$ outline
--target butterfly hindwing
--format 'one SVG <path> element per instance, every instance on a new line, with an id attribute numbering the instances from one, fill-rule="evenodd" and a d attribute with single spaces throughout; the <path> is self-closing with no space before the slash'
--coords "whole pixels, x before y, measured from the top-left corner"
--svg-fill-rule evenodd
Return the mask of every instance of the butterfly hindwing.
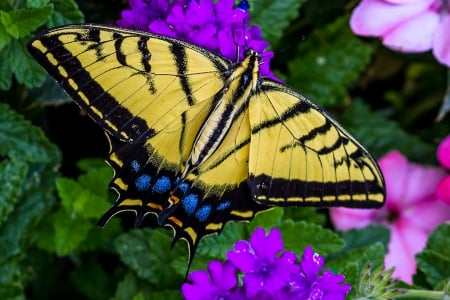
<path id="1" fill-rule="evenodd" d="M 251 137 L 249 160 L 249 184 L 254 200 L 269 205 L 308 205 L 324 207 L 335 206 L 360 207 L 380 207 L 384 200 L 384 182 L 376 162 L 367 151 L 324 111 L 301 94 L 285 86 L 270 80 L 263 80 L 249 102 Z"/>

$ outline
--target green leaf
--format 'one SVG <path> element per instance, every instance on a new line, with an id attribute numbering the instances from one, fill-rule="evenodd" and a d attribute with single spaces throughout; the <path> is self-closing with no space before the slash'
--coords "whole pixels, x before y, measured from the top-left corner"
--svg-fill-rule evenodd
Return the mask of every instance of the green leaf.
<path id="1" fill-rule="evenodd" d="M 295 221 L 304 221 L 309 223 L 313 223 L 321 226 L 325 225 L 326 219 L 326 215 L 323 213 L 319 213 L 316 208 L 312 207 L 289 207 L 284 210 L 284 214 L 283 218 L 286 219 L 291 219 Z"/>
<path id="2" fill-rule="evenodd" d="M 282 1 L 262 0 L 252 2 L 250 7 L 251 11 L 251 23 L 260 27 L 264 39 L 270 42 L 272 48 L 275 48 L 282 35 L 284 29 L 288 27 L 290 22 L 298 16 L 299 9 L 306 0 L 286 0 Z"/>
<path id="3" fill-rule="evenodd" d="M 313 247 L 314 251 L 323 256 L 340 250 L 345 246 L 345 243 L 337 234 L 330 230 L 322 227 L 315 224 L 307 223 L 303 221 L 294 222 L 287 220 L 279 227 L 282 233 L 285 249 L 293 251 L 298 254 L 302 253 L 305 247 L 309 246 Z"/>
<path id="4" fill-rule="evenodd" d="M 348 24 L 348 17 L 341 17 L 333 23 L 314 31 L 312 35 L 307 37 L 305 42 L 301 43 L 299 49 L 300 52 L 297 58 L 288 63 L 289 72 L 288 83 L 306 95 L 313 101 L 323 106 L 334 106 L 341 105 L 348 98 L 347 87 L 355 81 L 370 61 L 373 50 L 370 45 L 363 42 L 350 31 Z"/>
<path id="5" fill-rule="evenodd" d="M 16 78 L 19 83 L 23 84 L 28 88 L 35 87 L 40 85 L 44 82 L 46 73 L 44 69 L 29 55 L 27 51 L 26 46 L 27 41 L 23 39 L 18 40 L 12 40 L 10 44 L 3 49 L 6 53 L 6 58 L 10 61 L 11 67 Z"/>
<path id="6" fill-rule="evenodd" d="M 45 23 L 52 13 L 53 9 L 53 5 L 45 5 L 47 6 L 40 7 L 21 9 L 11 11 L 8 13 L 4 12 L 0 12 L 0 18 L 4 26 L 6 31 L 12 36 L 17 39 L 17 38 L 24 37 L 28 35 L 38 27 Z"/>
<path id="7" fill-rule="evenodd" d="M 77 251 L 77 247 L 81 244 L 82 241 L 86 239 L 89 231 L 92 227 L 92 223 L 82 220 L 76 222 L 72 219 L 66 214 L 61 211 L 56 215 L 56 218 L 54 220 L 54 226 L 55 234 L 54 238 L 55 242 L 55 248 L 57 256 L 64 256 Z"/>
<path id="8" fill-rule="evenodd" d="M 7 51 L 6 51 L 0 47 L 0 61 L 2 62 L 0 65 L 0 90 L 7 90 L 11 88 L 13 72 L 10 66 L 10 64 L 7 57 Z M 1 28 L 0 26 L 0 36 L 1 34 Z M 9 43 L 9 39 L 8 37 L 8 41 Z"/>
<path id="9" fill-rule="evenodd" d="M 160 289 L 174 287 L 178 287 L 183 280 L 183 276 L 178 276 L 171 265 L 172 261 L 181 255 L 186 255 L 185 251 L 182 251 L 180 247 L 175 247 L 169 252 L 172 238 L 170 232 L 163 232 L 161 229 L 157 230 L 153 230 L 145 228 L 140 230 L 133 230 L 129 233 L 123 234 L 114 241 L 115 247 L 119 255 L 122 262 L 124 263 L 140 277 L 153 284 L 157 285 Z"/>
<path id="10" fill-rule="evenodd" d="M 386 119 L 372 112 L 368 106 L 363 101 L 359 100 L 353 102 L 339 119 L 343 126 L 358 140 L 368 148 L 375 157 L 380 157 L 393 149 L 398 150 L 411 159 L 416 160 L 425 161 L 435 157 L 435 147 L 422 142 L 419 138 L 404 131 L 394 122 Z"/>
<path id="11" fill-rule="evenodd" d="M 268 229 L 272 228 L 280 224 L 282 218 L 284 213 L 284 209 L 279 207 L 276 207 L 268 211 L 264 212 L 263 212 L 255 216 L 255 217 L 247 226 L 246 224 L 246 229 L 250 234 L 258 227 L 262 227 Z"/>
<path id="12" fill-rule="evenodd" d="M 85 299 L 108 299 L 112 295 L 111 288 L 114 284 L 111 280 L 110 276 L 101 266 L 98 261 L 95 257 L 89 257 L 82 265 L 74 270 L 70 275 L 71 280 L 73 281 L 79 291 L 88 297 Z"/>
<path id="13" fill-rule="evenodd" d="M 51 28 L 62 25 L 73 23 L 84 23 L 84 17 L 82 13 L 79 9 L 78 6 L 74 0 L 53 0 L 52 2 L 54 6 L 54 11 L 47 23 L 47 27 Z"/>
<path id="14" fill-rule="evenodd" d="M 19 199 L 18 197 L 21 191 L 21 186 L 25 179 L 28 170 L 28 166 L 24 162 L 20 161 L 10 160 L 5 160 L 0 162 L 0 186 L 2 186 L 0 193 L 0 226 L 4 223 L 13 209 L 15 204 Z"/>
<path id="15" fill-rule="evenodd" d="M 2 145 L 0 148 L 0 155 L 7 156 L 19 160 L 31 162 L 47 162 L 55 160 L 59 160 L 59 153 L 55 146 L 49 141 L 40 128 L 35 126 L 4 104 L 0 104 L 0 144 Z"/>
<path id="16" fill-rule="evenodd" d="M 5 27 L 4 26 L 0 26 L 0 52 L 4 46 L 5 47 L 10 41 L 11 39 L 11 37 L 8 33 Z M 0 12 L 0 17 L 3 12 L 1 10 Z"/>
<path id="17" fill-rule="evenodd" d="M 74 218 L 77 214 L 79 218 L 99 218 L 110 206 L 110 205 L 105 196 L 99 196 L 84 187 L 79 183 L 71 179 L 65 178 L 58 178 L 56 185 L 58 194 L 62 200 L 62 203 L 65 208 L 67 213 L 71 214 Z M 102 186 L 106 189 L 106 185 Z"/>
<path id="18" fill-rule="evenodd" d="M 62 256 L 66 255 L 76 250 L 79 245 L 82 241 L 86 239 L 89 231 L 93 226 L 92 222 L 85 219 L 79 218 L 75 218 L 69 215 L 63 210 L 59 210 L 54 217 L 54 221 L 53 225 L 55 232 L 55 248 L 57 255 Z"/>
<path id="19" fill-rule="evenodd" d="M 45 5 L 49 4 L 50 0 L 26 0 L 26 7 L 29 8 L 37 8 L 47 6 Z"/>
<path id="20" fill-rule="evenodd" d="M 239 241 L 237 240 L 247 239 L 248 237 L 245 230 L 245 226 L 248 226 L 248 224 L 237 222 L 228 222 L 225 226 L 222 232 L 218 235 L 214 235 L 206 237 L 201 240 L 197 249 L 196 255 L 200 256 L 205 255 L 209 257 L 221 258 L 225 258 L 226 252 L 232 249 L 235 242 Z"/>
<path id="21" fill-rule="evenodd" d="M 379 242 L 387 249 L 387 245 L 390 239 L 390 232 L 388 228 L 381 226 L 371 225 L 373 226 L 368 226 L 361 229 L 352 229 L 347 231 L 339 232 L 341 236 L 346 242 L 346 249 L 357 248 L 366 246 L 374 243 Z"/>
<path id="22" fill-rule="evenodd" d="M 444 280 L 450 279 L 450 253 L 449 249 L 450 241 L 450 224 L 440 224 L 430 236 L 427 242 L 425 249 L 420 253 L 416 255 L 416 259 L 418 267 L 425 275 L 428 283 L 435 287 Z"/>

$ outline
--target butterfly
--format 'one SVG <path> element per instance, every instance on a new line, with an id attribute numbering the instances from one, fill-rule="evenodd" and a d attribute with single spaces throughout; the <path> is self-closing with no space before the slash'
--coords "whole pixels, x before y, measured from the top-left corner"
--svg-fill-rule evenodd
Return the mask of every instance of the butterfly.
<path id="1" fill-rule="evenodd" d="M 107 161 L 115 171 L 110 186 L 119 193 L 117 200 L 98 222 L 103 227 L 114 215 L 126 211 L 135 212 L 137 227 L 148 214 L 155 214 L 160 225 L 172 227 L 174 233 L 173 242 L 182 239 L 187 240 L 191 261 L 201 237 L 220 232 L 228 221 L 244 221 L 252 219 L 256 214 L 276 206 L 310 206 L 325 207 L 340 206 L 364 208 L 380 207 L 385 201 L 384 180 L 377 163 L 365 148 L 323 110 L 300 93 L 286 85 L 261 76 L 259 72 L 261 57 L 252 50 L 247 51 L 244 60 L 236 63 L 195 45 L 175 39 L 150 33 L 107 26 L 86 24 L 65 26 L 49 30 L 31 40 L 27 48 L 34 57 L 89 116 L 106 131 L 110 144 L 110 151 Z"/>

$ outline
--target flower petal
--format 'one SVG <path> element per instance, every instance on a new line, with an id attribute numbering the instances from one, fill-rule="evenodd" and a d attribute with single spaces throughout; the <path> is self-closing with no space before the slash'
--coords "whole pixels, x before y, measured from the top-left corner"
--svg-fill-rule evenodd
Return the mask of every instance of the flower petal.
<path id="1" fill-rule="evenodd" d="M 418 203 L 413 206 L 406 208 L 401 212 L 401 219 L 406 219 L 415 227 L 422 230 L 425 234 L 429 234 L 440 224 L 445 221 L 450 220 L 450 206 L 448 206 L 441 201 L 439 201 L 437 197 L 431 196 Z M 450 185 L 447 187 L 450 189 Z M 450 176 L 448 177 L 450 180 Z"/>
<path id="2" fill-rule="evenodd" d="M 437 152 L 437 158 L 440 164 L 444 167 L 448 169 L 450 169 L 450 135 L 447 136 L 447 137 L 442 140 L 438 147 Z M 450 39 L 447 44 L 447 48 L 450 47 Z M 450 20 L 450 16 L 446 18 Z M 449 29 L 448 33 L 449 31 L 450 33 L 450 27 Z M 450 52 L 450 48 L 449 48 L 449 52 Z"/>
<path id="3" fill-rule="evenodd" d="M 325 262 L 323 257 L 313 251 L 312 247 L 308 246 L 307 246 L 304 251 L 301 262 L 301 266 L 303 274 L 305 274 L 307 279 L 310 281 L 315 281 L 321 268 L 322 268 Z"/>
<path id="4" fill-rule="evenodd" d="M 450 29 L 450 13 L 443 16 L 441 22 L 436 31 L 434 35 L 433 48 L 433 53 L 439 62 L 450 68 L 450 33 L 449 35 Z M 446 168 L 450 168 L 450 161 L 449 163 Z"/>
<path id="5" fill-rule="evenodd" d="M 448 206 L 450 206 L 450 175 L 447 176 L 439 182 L 436 188 L 436 197 L 443 203 L 447 205 Z M 450 219 L 450 216 L 447 218 Z"/>
<path id="6" fill-rule="evenodd" d="M 438 27 L 440 20 L 440 13 L 429 10 L 408 19 L 399 24 L 383 35 L 383 44 L 392 49 L 402 52 L 422 52 L 432 49 L 433 43 L 433 37 Z"/>
<path id="7" fill-rule="evenodd" d="M 355 9 L 351 15 L 350 24 L 351 28 L 356 34 L 366 36 L 378 36 L 380 37 L 391 31 L 396 27 L 402 24 L 405 20 L 414 18 L 418 14 L 424 12 L 434 0 L 427 0 L 415 1 L 399 5 L 380 0 L 363 0 Z"/>
<path id="8" fill-rule="evenodd" d="M 387 206 L 389 210 L 395 212 L 400 211 L 408 205 L 418 202 L 432 195 L 437 184 L 445 175 L 442 169 L 437 167 L 423 166 L 413 163 L 409 163 L 407 159 L 398 151 L 391 151 L 379 160 L 379 164 L 384 176 L 386 184 Z"/>
<path id="9" fill-rule="evenodd" d="M 251 245 L 254 250 L 256 255 L 261 258 L 265 258 L 269 260 L 274 260 L 277 254 L 278 253 L 283 250 L 284 247 L 282 239 L 280 230 L 274 227 L 269 233 L 267 237 L 265 237 L 265 230 L 262 228 L 257 228 L 252 235 L 249 240 Z"/>
<path id="10" fill-rule="evenodd" d="M 227 251 L 227 257 L 240 271 L 245 272 L 252 272 L 256 270 L 257 259 L 253 251 L 250 247 L 250 244 L 246 241 L 237 241 L 234 246 L 234 251 Z"/>
<path id="11" fill-rule="evenodd" d="M 415 272 L 416 268 L 416 263 L 414 257 L 414 255 L 423 249 L 427 240 L 427 234 L 417 228 L 410 222 L 406 219 L 399 219 L 391 228 L 391 238 L 388 247 L 388 253 L 385 258 L 385 262 L 386 268 L 395 267 L 393 275 L 408 283 L 412 284 L 412 276 Z"/>
<path id="12" fill-rule="evenodd" d="M 237 274 L 236 273 L 237 271 L 234 265 L 230 261 L 226 261 L 222 263 L 221 261 L 211 261 L 208 265 L 208 270 L 210 274 L 211 281 L 218 286 L 221 291 L 226 292 L 232 289 L 237 286 L 238 282 Z"/>
<path id="13" fill-rule="evenodd" d="M 347 230 L 355 228 L 362 228 L 369 225 L 373 223 L 374 216 L 376 215 L 378 211 L 374 209 L 363 209 L 365 210 L 360 209 L 342 208 L 331 208 L 329 211 L 331 220 L 335 228 L 341 230 Z"/>

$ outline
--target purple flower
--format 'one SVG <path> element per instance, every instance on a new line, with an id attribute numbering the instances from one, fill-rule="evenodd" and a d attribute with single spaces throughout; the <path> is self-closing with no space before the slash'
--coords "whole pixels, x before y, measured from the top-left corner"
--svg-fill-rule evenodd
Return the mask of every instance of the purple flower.
<path id="1" fill-rule="evenodd" d="M 233 297 L 234 294 L 242 294 L 242 292 L 235 289 L 237 287 L 238 281 L 236 274 L 237 271 L 234 265 L 228 261 L 223 262 L 217 261 L 211 261 L 208 265 L 208 272 L 201 270 L 191 272 L 188 276 L 188 282 L 183 284 L 181 288 L 183 294 L 187 300 L 231 299 L 235 299 L 238 297 Z"/>
<path id="2" fill-rule="evenodd" d="M 248 12 L 248 3 L 244 0 L 235 8 L 233 0 L 220 0 L 216 3 L 212 0 L 176 0 L 172 1 L 166 0 L 129 0 L 130 9 L 123 11 L 117 24 L 122 27 L 143 30 L 186 41 L 198 45 L 227 58 L 234 62 L 243 60 L 245 51 L 251 48 L 262 56 L 260 71 L 260 75 L 279 81 L 270 70 L 270 61 L 273 56 L 273 52 L 264 50 L 270 44 L 263 40 L 259 27 L 253 25 L 248 27 L 250 16 Z"/>
<path id="3" fill-rule="evenodd" d="M 351 287 L 349 284 L 341 284 L 345 279 L 344 275 L 334 274 L 328 270 L 325 270 L 320 276 L 319 273 L 325 262 L 323 258 L 318 254 L 314 252 L 312 248 L 308 246 L 304 251 L 301 263 L 301 272 L 295 275 L 291 280 L 291 293 L 296 292 L 298 299 L 320 300 L 321 299 L 325 300 L 330 299 L 336 300 L 345 299 L 346 294 L 350 291 Z"/>
<path id="4" fill-rule="evenodd" d="M 279 229 L 272 229 L 267 237 L 265 237 L 265 231 L 261 228 L 257 228 L 252 235 L 249 242 L 245 241 L 238 241 L 234 247 L 234 251 L 227 252 L 227 257 L 240 271 L 244 273 L 243 282 L 247 292 L 247 297 L 253 297 L 263 291 L 274 295 L 282 288 L 288 284 L 290 277 L 299 272 L 299 266 L 295 264 L 297 258 L 294 252 L 286 251 L 282 252 L 284 246 Z"/>
<path id="5" fill-rule="evenodd" d="M 219 261 L 211 261 L 208 266 L 208 271 L 193 271 L 188 277 L 189 282 L 183 284 L 182 292 L 186 299 L 191 300 L 213 299 L 260 300 L 283 299 L 336 300 L 345 299 L 346 294 L 350 291 L 350 285 L 341 283 L 346 279 L 343 275 L 336 275 L 327 270 L 320 274 L 324 261 L 323 257 L 314 252 L 310 246 L 306 248 L 299 264 L 297 257 L 293 252 L 285 250 L 279 229 L 272 229 L 266 237 L 264 228 L 257 228 L 248 241 L 239 241 L 235 243 L 234 250 L 227 252 L 227 259 L 223 264 Z M 242 285 L 238 284 L 238 276 L 242 278 Z"/>

